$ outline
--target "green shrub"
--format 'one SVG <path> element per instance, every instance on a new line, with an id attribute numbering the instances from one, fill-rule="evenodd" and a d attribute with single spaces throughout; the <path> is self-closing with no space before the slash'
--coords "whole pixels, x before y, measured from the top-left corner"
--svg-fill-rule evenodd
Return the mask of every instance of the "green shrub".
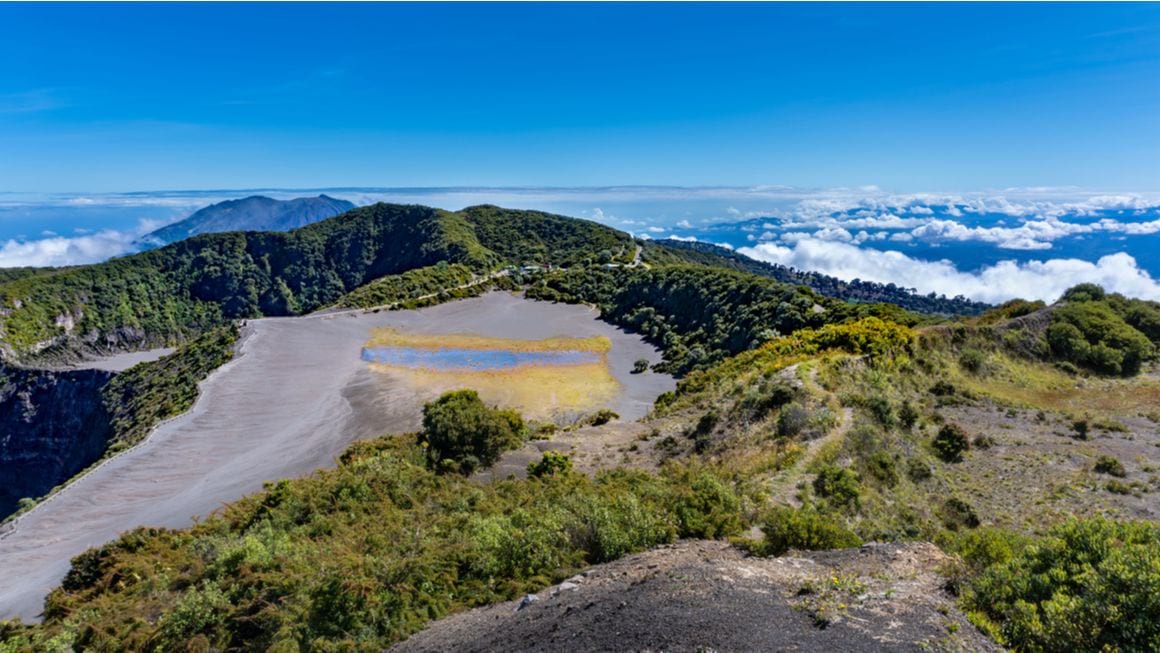
<path id="1" fill-rule="evenodd" d="M 737 409 L 750 419 L 755 420 L 761 419 L 792 401 L 797 393 L 796 389 L 783 382 L 779 381 L 770 382 L 765 381 L 750 389 L 738 404 Z"/>
<path id="2" fill-rule="evenodd" d="M 896 469 L 895 459 L 891 455 L 884 451 L 878 451 L 870 455 L 866 462 L 866 467 L 870 474 L 879 481 L 888 487 L 892 487 L 896 485 L 899 479 L 898 473 Z"/>
<path id="3" fill-rule="evenodd" d="M 772 510 L 763 520 L 761 528 L 765 538 L 761 551 L 766 555 L 780 555 L 791 549 L 804 550 L 822 550 L 860 546 L 862 542 L 858 536 L 830 518 L 808 508 L 796 509 L 785 507 L 779 507 Z"/>
<path id="4" fill-rule="evenodd" d="M 219 586 L 215 583 L 207 581 L 201 586 L 186 593 L 159 623 L 159 638 L 158 646 L 160 650 L 172 650 L 178 644 L 200 634 L 210 633 L 223 622 L 231 606 L 227 598 Z"/>
<path id="5" fill-rule="evenodd" d="M 973 445 L 975 448 L 985 450 L 997 445 L 997 441 L 993 436 L 987 435 L 979 435 L 974 438 Z"/>
<path id="6" fill-rule="evenodd" d="M 1045 537 L 1019 550 L 1010 559 L 998 562 L 970 583 L 963 600 L 1011 649 L 1031 651 L 1144 651 L 1160 649 L 1160 524 L 1140 521 L 1118 522 L 1100 518 L 1067 521 L 1051 529 Z"/>
<path id="7" fill-rule="evenodd" d="M 1087 367 L 1102 374 L 1130 376 L 1136 374 L 1144 363 L 1155 356 L 1155 348 L 1147 336 L 1129 324 L 1101 294 L 1101 300 L 1085 300 L 1073 299 L 1054 311 L 1046 336 L 1052 352 L 1057 358 Z M 1075 293 L 1076 297 L 1095 295 L 1089 288 Z"/>
<path id="8" fill-rule="evenodd" d="M 641 358 L 634 361 L 633 367 L 631 373 L 635 374 L 639 374 L 647 371 L 649 367 L 649 362 L 646 358 Z"/>
<path id="9" fill-rule="evenodd" d="M 933 395 L 941 397 L 945 397 L 954 396 L 957 391 L 954 385 L 948 381 L 944 380 L 939 380 L 932 385 L 929 391 Z"/>
<path id="10" fill-rule="evenodd" d="M 977 349 L 971 348 L 963 350 L 959 358 L 959 363 L 962 368 L 971 373 L 976 374 L 982 371 L 986 360 L 983 352 Z"/>
<path id="11" fill-rule="evenodd" d="M 429 463 L 435 471 L 448 471 L 469 474 L 478 469 L 487 467 L 495 462 L 503 451 L 520 445 L 525 435 L 523 420 L 516 411 L 496 409 L 486 406 L 474 390 L 450 391 L 424 407 L 423 430 L 419 435 L 419 443 L 426 448 Z"/>
<path id="12" fill-rule="evenodd" d="M 980 525 L 980 520 L 972 507 L 964 501 L 956 497 L 952 497 L 943 502 L 940 512 L 944 526 L 950 530 L 955 531 L 965 528 L 971 529 L 976 528 Z"/>
<path id="13" fill-rule="evenodd" d="M 1073 421 L 1072 428 L 1075 439 L 1086 440 L 1088 439 L 1090 426 L 1089 421 L 1085 419 Z"/>
<path id="14" fill-rule="evenodd" d="M 732 488 L 708 471 L 685 471 L 670 477 L 676 486 L 675 513 L 678 519 L 681 536 L 710 539 L 730 536 L 739 533 L 742 527 L 741 501 Z"/>
<path id="15" fill-rule="evenodd" d="M 532 462 L 527 465 L 527 473 L 529 477 L 540 477 L 559 474 L 566 474 L 572 470 L 572 461 L 569 455 L 560 452 L 548 450 L 544 453 L 540 461 Z"/>
<path id="16" fill-rule="evenodd" d="M 596 412 L 588 416 L 581 422 L 583 425 L 596 426 L 601 426 L 619 418 L 619 414 L 609 409 L 601 409 Z"/>
<path id="17" fill-rule="evenodd" d="M 947 423 L 943 425 L 933 441 L 933 445 L 940 458 L 946 462 L 961 462 L 962 454 L 970 448 L 969 438 L 964 430 L 959 425 Z"/>
<path id="18" fill-rule="evenodd" d="M 912 429 L 917 422 L 920 416 L 919 412 L 908 399 L 901 404 L 898 415 L 900 424 L 907 430 Z"/>
<path id="19" fill-rule="evenodd" d="M 1106 295 L 1105 290 L 1099 285 L 1092 283 L 1083 283 L 1075 286 L 1064 292 L 1060 299 L 1062 301 L 1069 302 L 1092 301 L 1099 301 L 1104 299 Z"/>
<path id="20" fill-rule="evenodd" d="M 1105 486 L 1106 490 L 1115 494 L 1126 495 L 1130 495 L 1134 493 L 1131 485 L 1118 480 L 1110 480 Z"/>
<path id="21" fill-rule="evenodd" d="M 880 396 L 873 396 L 865 400 L 864 404 L 880 424 L 887 429 L 892 429 L 898 423 L 892 406 L 887 398 Z"/>
<path id="22" fill-rule="evenodd" d="M 929 465 L 921 460 L 916 458 L 909 461 L 907 470 L 907 474 L 910 479 L 915 482 L 920 482 L 928 479 L 932 477 L 932 471 Z"/>
<path id="23" fill-rule="evenodd" d="M 813 483 L 814 490 L 817 495 L 826 499 L 835 506 L 858 506 L 860 498 L 860 482 L 857 474 L 849 469 L 830 464 L 824 466 L 818 473 Z"/>
<path id="24" fill-rule="evenodd" d="M 1098 473 L 1108 474 L 1120 478 L 1126 477 L 1127 473 L 1122 463 L 1113 457 L 1106 455 L 1100 455 L 1094 466 L 1094 471 Z"/>
<path id="25" fill-rule="evenodd" d="M 794 437 L 802 433 L 809 423 L 809 413 L 807 409 L 799 403 L 793 402 L 784 406 L 779 414 L 777 422 L 777 431 L 780 436 L 785 437 Z"/>

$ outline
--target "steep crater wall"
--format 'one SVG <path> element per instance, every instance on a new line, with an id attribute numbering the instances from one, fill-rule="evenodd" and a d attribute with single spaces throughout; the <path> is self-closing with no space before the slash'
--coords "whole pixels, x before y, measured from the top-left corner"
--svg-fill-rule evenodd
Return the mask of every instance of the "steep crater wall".
<path id="1" fill-rule="evenodd" d="M 20 499 L 40 497 L 100 458 L 105 451 L 113 434 L 112 423 L 103 401 L 102 391 L 114 376 L 113 372 L 97 370 L 53 371 L 16 368 L 0 365 L 0 519 L 18 510 Z"/>

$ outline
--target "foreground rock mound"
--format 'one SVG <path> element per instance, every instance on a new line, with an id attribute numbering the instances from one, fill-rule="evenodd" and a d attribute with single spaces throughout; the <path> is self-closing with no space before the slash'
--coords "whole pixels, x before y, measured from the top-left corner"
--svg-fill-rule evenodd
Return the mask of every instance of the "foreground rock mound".
<path id="1" fill-rule="evenodd" d="M 391 650 L 400 652 L 455 651 L 759 651 L 890 651 L 909 650 L 994 651 L 1001 650 L 971 626 L 942 587 L 944 581 L 936 570 L 948 557 L 932 545 L 923 543 L 870 545 L 855 549 L 764 558 L 749 557 L 724 542 L 685 541 L 596 567 L 557 586 L 519 600 L 461 613 L 434 623 Z"/>

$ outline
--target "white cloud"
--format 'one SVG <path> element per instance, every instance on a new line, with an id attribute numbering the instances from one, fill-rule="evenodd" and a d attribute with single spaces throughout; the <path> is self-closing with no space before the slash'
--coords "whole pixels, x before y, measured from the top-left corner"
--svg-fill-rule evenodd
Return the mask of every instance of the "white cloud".
<path id="1" fill-rule="evenodd" d="M 664 227 L 652 226 L 648 227 L 648 231 L 654 233 L 662 233 L 668 230 Z"/>
<path id="2" fill-rule="evenodd" d="M 689 229 L 693 228 L 693 225 L 686 218 L 677 222 L 676 225 L 678 227 Z"/>
<path id="3" fill-rule="evenodd" d="M 56 267 L 100 262 L 112 257 L 135 252 L 141 249 L 137 239 L 166 223 L 162 221 L 142 220 L 135 229 L 125 231 L 107 230 L 91 233 L 86 230 L 75 230 L 82 235 L 67 237 L 56 235 L 34 240 L 21 240 L 11 239 L 0 245 L 0 267 Z"/>
<path id="4" fill-rule="evenodd" d="M 697 238 L 693 236 L 680 236 L 673 234 L 668 236 L 668 240 L 673 240 L 685 242 L 698 242 Z"/>
<path id="5" fill-rule="evenodd" d="M 1003 261 L 974 272 L 961 272 L 949 260 L 929 261 L 912 258 L 900 252 L 876 250 L 839 242 L 804 239 L 789 247 L 768 243 L 742 248 L 738 252 L 756 259 L 823 273 L 847 280 L 859 279 L 915 288 L 921 293 L 935 292 L 949 296 L 963 295 L 972 299 L 996 303 L 1015 298 L 1055 300 L 1068 288 L 1083 282 L 1097 283 L 1110 290 L 1134 297 L 1160 300 L 1160 283 L 1139 266 L 1132 256 L 1122 253 L 1102 257 L 1095 263 L 1074 259 L 1053 259 L 1022 263 Z"/>

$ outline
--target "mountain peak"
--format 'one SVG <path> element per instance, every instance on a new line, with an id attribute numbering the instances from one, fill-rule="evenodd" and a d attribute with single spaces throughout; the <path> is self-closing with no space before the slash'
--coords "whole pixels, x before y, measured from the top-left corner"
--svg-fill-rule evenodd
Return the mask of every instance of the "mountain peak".
<path id="1" fill-rule="evenodd" d="M 183 220 L 166 226 L 147 235 L 143 240 L 156 244 L 167 244 L 200 234 L 233 231 L 287 231 L 329 218 L 355 208 L 351 202 L 320 194 L 319 196 L 279 200 L 260 195 L 228 200 L 204 207 Z"/>

